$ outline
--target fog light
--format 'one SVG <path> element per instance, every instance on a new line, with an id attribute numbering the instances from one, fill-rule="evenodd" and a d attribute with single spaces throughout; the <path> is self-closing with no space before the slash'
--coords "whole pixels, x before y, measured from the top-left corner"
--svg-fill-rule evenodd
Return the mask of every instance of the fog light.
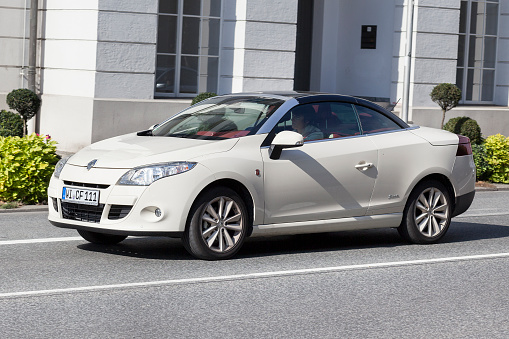
<path id="1" fill-rule="evenodd" d="M 157 218 L 161 217 L 162 213 L 160 209 L 158 208 L 156 208 L 154 212 L 156 217 L 159 217 Z"/>

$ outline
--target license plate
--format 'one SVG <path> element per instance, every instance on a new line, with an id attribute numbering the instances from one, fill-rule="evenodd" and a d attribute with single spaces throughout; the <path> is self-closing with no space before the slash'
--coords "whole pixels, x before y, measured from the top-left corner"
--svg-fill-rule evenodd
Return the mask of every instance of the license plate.
<path id="1" fill-rule="evenodd" d="M 62 201 L 71 202 L 81 204 L 92 205 L 97 206 L 99 203 L 99 191 L 97 190 L 79 189 L 77 188 L 63 187 L 62 196 Z"/>

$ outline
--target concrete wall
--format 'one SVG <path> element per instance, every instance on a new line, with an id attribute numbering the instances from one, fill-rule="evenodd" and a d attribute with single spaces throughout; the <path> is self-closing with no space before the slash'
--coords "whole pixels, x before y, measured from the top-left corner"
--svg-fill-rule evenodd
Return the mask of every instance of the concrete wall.
<path id="1" fill-rule="evenodd" d="M 293 82 L 295 55 L 295 43 L 298 0 L 223 0 L 223 28 L 219 92 L 222 93 L 237 92 L 281 90 L 293 90 Z"/>
<path id="2" fill-rule="evenodd" d="M 40 116 L 40 132 L 49 134 L 59 142 L 59 149 L 66 151 L 75 151 L 95 141 L 150 126 L 162 119 L 141 114 L 138 99 L 153 99 L 157 26 L 157 0 L 145 1 L 82 0 L 78 1 L 46 0 L 44 9 L 41 53 L 42 57 L 41 86 L 43 103 Z M 104 104 L 99 98 L 126 99 L 116 102 L 116 109 Z M 131 121 L 131 127 L 126 127 L 126 121 Z M 127 119 L 126 114 L 132 115 Z M 151 109 L 148 104 L 146 110 Z"/>
<path id="3" fill-rule="evenodd" d="M 390 93 L 393 41 L 394 37 L 393 22 L 394 18 L 393 1 L 356 0 L 358 1 L 340 1 L 338 20 L 340 27 L 337 33 L 337 57 L 338 63 L 336 77 L 336 92 L 346 94 L 390 98 Z M 376 49 L 361 49 L 361 25 L 377 25 L 377 36 Z M 328 72 L 325 67 L 324 72 Z"/>
<path id="4" fill-rule="evenodd" d="M 142 1 L 134 0 L 115 1 L 111 0 L 100 0 L 97 25 L 97 58 L 95 93 L 95 98 L 154 99 L 155 65 L 157 26 L 158 0 L 146 0 Z"/>
<path id="5" fill-rule="evenodd" d="M 154 100 L 134 100 L 112 99 L 96 99 L 93 104 L 92 131 L 91 142 L 95 142 L 101 140 L 118 135 L 147 129 L 154 124 L 160 123 L 184 109 L 190 106 L 192 100 L 188 99 Z"/>
<path id="6" fill-rule="evenodd" d="M 375 1 L 369 0 L 345 1 L 315 0 L 311 86 L 311 90 L 354 95 L 389 98 L 391 94 L 391 76 L 393 41 L 395 37 L 393 23 L 395 19 L 394 1 Z M 377 25 L 377 36 L 376 49 L 361 49 L 361 33 L 362 25 Z"/>
<path id="7" fill-rule="evenodd" d="M 105 138 L 146 128 L 171 116 L 189 105 L 190 100 L 161 100 L 153 101 L 157 29 L 158 0 L 137 1 L 133 0 L 119 2 L 111 0 L 77 1 L 47 0 L 43 50 L 44 60 L 41 132 L 50 134 L 60 143 L 59 148 L 65 151 L 74 151 L 88 144 Z M 224 0 L 219 93 L 268 90 L 292 90 L 293 86 L 297 8 L 298 0 L 265 1 L 265 5 L 258 0 Z"/>
<path id="8" fill-rule="evenodd" d="M 142 129 L 162 120 L 186 107 L 191 100 L 153 100 L 157 27 L 158 0 L 137 1 L 93 0 L 46 0 L 40 2 L 39 23 L 39 65 L 37 83 L 42 95 L 43 104 L 40 116 L 40 132 L 50 134 L 60 143 L 59 149 L 74 151 L 92 142 L 116 135 Z M 402 97 L 406 32 L 405 0 L 376 1 L 372 0 L 315 0 L 311 82 L 311 90 L 377 97 L 388 97 L 393 103 Z M 222 28 L 221 32 L 219 93 L 269 90 L 292 90 L 294 70 L 298 0 L 223 0 Z M 416 122 L 436 126 L 441 114 L 430 113 L 437 109 L 428 97 L 432 87 L 441 82 L 455 82 L 460 0 L 416 0 L 412 68 L 411 95 L 414 114 L 409 117 Z M 0 6 L 0 80 L 0 109 L 6 109 L 5 95 L 13 89 L 27 85 L 19 73 L 27 61 L 27 40 L 23 39 L 25 11 L 25 0 L 3 0 Z M 507 106 L 509 99 L 509 0 L 500 0 L 499 35 L 495 103 Z M 478 120 L 485 133 L 506 132 L 503 120 L 507 118 L 505 110 L 491 110 L 483 115 L 472 109 L 465 109 L 468 114 L 480 114 Z M 361 25 L 377 25 L 377 48 L 373 50 L 360 50 Z M 447 117 L 455 116 L 456 108 Z"/>
<path id="9" fill-rule="evenodd" d="M 410 90 L 410 106 L 409 119 L 415 121 L 413 114 L 416 107 L 435 107 L 436 104 L 431 101 L 429 94 L 434 86 L 442 82 L 455 83 L 456 79 L 456 74 L 460 8 L 460 0 L 420 0 L 415 2 L 414 8 Z M 399 100 L 398 108 L 402 104 L 405 65 L 407 14 L 407 0 L 396 0 L 395 15 L 392 73 L 391 98 L 392 103 Z"/>
<path id="10" fill-rule="evenodd" d="M 484 137 L 500 133 L 501 135 L 509 136 L 509 108 L 505 107 L 495 107 L 491 106 L 487 107 L 479 106 L 460 106 L 462 107 L 457 107 L 447 112 L 445 120 L 446 122 L 451 118 L 463 116 L 467 116 L 477 121 Z M 440 128 L 442 113 L 441 109 L 437 107 L 438 108 L 414 108 L 414 124 L 429 127 Z"/>
<path id="11" fill-rule="evenodd" d="M 418 5 L 416 9 L 414 46 L 413 61 L 413 92 L 411 105 L 414 107 L 426 106 L 431 107 L 435 105 L 430 98 L 429 94 L 436 85 L 440 83 L 456 83 L 456 74 L 460 10 L 460 0 L 419 0 Z"/>
<path id="12" fill-rule="evenodd" d="M 25 0 L 3 0 L 0 4 L 0 44 L 1 48 L 0 59 L 0 96 L 5 95 L 14 89 L 24 87 L 26 83 L 21 75 L 22 67 L 28 65 L 28 37 L 29 33 L 28 18 L 28 11 L 25 12 Z M 0 97 L 0 109 L 8 109 L 5 100 Z"/>

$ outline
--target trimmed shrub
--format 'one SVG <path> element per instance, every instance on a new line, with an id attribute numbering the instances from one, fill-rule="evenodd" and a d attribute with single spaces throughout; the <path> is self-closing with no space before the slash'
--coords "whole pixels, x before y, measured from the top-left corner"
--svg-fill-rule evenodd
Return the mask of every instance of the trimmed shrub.
<path id="1" fill-rule="evenodd" d="M 488 136 L 485 141 L 486 153 L 488 162 L 492 167 L 493 169 L 490 177 L 490 181 L 500 183 L 509 183 L 509 139 L 504 136 L 500 134 Z"/>
<path id="2" fill-rule="evenodd" d="M 22 137 L 0 137 L 0 200 L 7 201 L 22 201 L 29 204 L 44 201 L 47 197 L 46 192 L 54 167 L 58 160 L 56 152 L 56 142 L 50 140 L 48 136 L 33 135 Z"/>
<path id="3" fill-rule="evenodd" d="M 446 112 L 457 106 L 458 103 L 461 98 L 461 91 L 456 85 L 448 83 L 442 83 L 435 86 L 430 94 L 431 99 L 441 107 L 443 114 L 440 128 L 442 129 L 444 125 L 445 117 Z"/>
<path id="4" fill-rule="evenodd" d="M 27 122 L 37 113 L 39 109 L 41 104 L 41 100 L 35 93 L 28 89 L 18 89 L 10 92 L 7 96 L 6 101 L 9 107 L 19 113 L 23 119 L 24 129 L 24 135 L 28 134 L 27 129 Z"/>
<path id="5" fill-rule="evenodd" d="M 1 110 L 0 113 L 0 136 L 4 137 L 13 136 L 19 136 L 19 137 L 23 136 L 23 122 L 21 118 L 18 114 L 12 112 Z"/>
<path id="6" fill-rule="evenodd" d="M 195 97 L 193 98 L 191 106 L 199 102 L 212 97 L 217 96 L 217 94 L 212 92 L 205 92 L 199 94 Z"/>
<path id="7" fill-rule="evenodd" d="M 476 179 L 484 181 L 489 180 L 490 177 L 493 171 L 493 167 L 488 160 L 488 157 L 486 152 L 486 148 L 484 144 L 472 144 L 472 149 L 474 162 L 476 167 Z"/>
<path id="8" fill-rule="evenodd" d="M 482 136 L 480 127 L 476 121 L 468 117 L 457 117 L 451 119 L 444 125 L 443 129 L 451 132 L 457 134 L 463 135 L 469 138 L 472 144 L 482 144 Z"/>

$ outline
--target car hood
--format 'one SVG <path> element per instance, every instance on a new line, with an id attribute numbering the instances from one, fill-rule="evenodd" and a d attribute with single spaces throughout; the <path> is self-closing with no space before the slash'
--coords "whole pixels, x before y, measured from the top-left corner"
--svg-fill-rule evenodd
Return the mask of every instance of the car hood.
<path id="1" fill-rule="evenodd" d="M 127 169 L 150 164 L 177 161 L 189 161 L 196 157 L 216 153 L 225 152 L 231 149 L 239 139 L 211 140 L 192 139 L 169 137 L 143 136 L 138 136 L 134 133 L 100 141 L 84 148 L 72 156 L 66 163 L 77 166 L 86 166 L 93 160 L 97 160 L 94 168 L 123 168 Z"/>

